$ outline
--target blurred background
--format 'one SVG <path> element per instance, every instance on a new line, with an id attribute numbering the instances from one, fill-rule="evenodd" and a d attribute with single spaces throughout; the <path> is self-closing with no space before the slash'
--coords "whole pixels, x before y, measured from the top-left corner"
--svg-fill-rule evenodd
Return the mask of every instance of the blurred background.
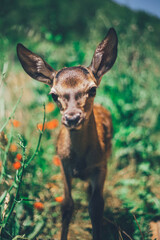
<path id="1" fill-rule="evenodd" d="M 111 71 L 104 76 L 98 90 L 95 101 L 109 109 L 112 115 L 114 130 L 112 155 L 108 164 L 108 174 L 104 190 L 105 206 L 103 229 L 103 239 L 111 240 L 124 239 L 144 240 L 156 238 L 160 215 L 160 96 L 160 5 L 158 0 L 151 1 L 89 0 L 84 1 L 66 0 L 30 0 L 26 1 L 18 0 L 1 0 L 0 17 L 0 150 L 0 169 L 1 173 L 0 182 L 0 229 L 1 239 L 59 239 L 60 219 L 60 205 L 63 198 L 63 186 L 60 171 L 60 162 L 55 150 L 56 139 L 61 121 L 59 111 L 48 94 L 50 90 L 48 86 L 37 82 L 30 78 L 23 70 L 17 58 L 16 51 L 16 46 L 19 42 L 45 59 L 56 71 L 64 66 L 68 67 L 81 64 L 86 66 L 90 64 L 95 49 L 107 33 L 110 27 L 114 27 L 118 35 L 119 43 L 117 60 Z M 70 229 L 70 239 L 91 239 L 91 226 L 88 211 L 88 200 L 85 193 L 87 185 L 76 179 L 73 183 L 73 197 L 75 201 L 75 213 Z M 39 153 L 29 164 L 26 168 L 21 179 L 23 165 L 34 155 L 42 128 L 43 118 L 43 106 L 44 102 L 46 106 L 46 120 L 45 129 L 40 144 Z"/>

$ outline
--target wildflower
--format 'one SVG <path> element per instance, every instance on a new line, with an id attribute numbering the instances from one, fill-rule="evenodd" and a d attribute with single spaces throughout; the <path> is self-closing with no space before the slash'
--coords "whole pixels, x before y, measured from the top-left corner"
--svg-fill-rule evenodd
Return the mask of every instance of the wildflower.
<path id="1" fill-rule="evenodd" d="M 17 120 L 13 119 L 15 120 L 12 120 L 12 123 L 15 128 L 17 128 L 21 126 L 21 122 Z"/>
<path id="2" fill-rule="evenodd" d="M 44 131 L 46 129 L 51 130 L 55 128 L 59 125 L 59 123 L 57 119 L 54 119 L 50 121 L 45 123 L 44 126 Z M 43 127 L 43 125 L 44 124 L 40 123 L 38 125 L 37 123 L 37 128 L 42 131 Z"/>
<path id="3" fill-rule="evenodd" d="M 53 157 L 53 162 L 56 166 L 60 166 L 61 165 L 61 161 L 59 157 L 56 155 Z"/>
<path id="4" fill-rule="evenodd" d="M 44 204 L 40 202 L 35 202 L 34 204 L 34 208 L 38 210 L 43 210 L 44 208 Z"/>
<path id="5" fill-rule="evenodd" d="M 50 102 L 46 105 L 45 109 L 46 111 L 46 113 L 48 113 L 52 112 L 55 108 L 54 103 Z"/>
<path id="6" fill-rule="evenodd" d="M 17 151 L 17 147 L 14 143 L 10 145 L 10 151 L 12 152 L 16 152 Z"/>
<path id="7" fill-rule="evenodd" d="M 17 161 L 13 163 L 13 168 L 17 170 L 20 168 L 21 168 L 21 163 L 18 161 Z"/>
<path id="8" fill-rule="evenodd" d="M 56 128 L 59 124 L 59 121 L 56 119 L 54 119 L 46 123 L 46 128 L 49 130 Z"/>
<path id="9" fill-rule="evenodd" d="M 19 153 L 18 152 L 16 156 L 17 160 L 21 161 L 22 159 L 22 155 Z"/>
<path id="10" fill-rule="evenodd" d="M 42 129 L 45 130 L 45 123 L 44 125 L 44 129 L 43 128 L 43 124 L 42 123 L 38 123 L 37 125 L 37 129 L 41 131 L 42 131 Z"/>
<path id="11" fill-rule="evenodd" d="M 57 197 L 55 199 L 56 202 L 62 202 L 63 201 L 63 197 L 61 196 Z"/>

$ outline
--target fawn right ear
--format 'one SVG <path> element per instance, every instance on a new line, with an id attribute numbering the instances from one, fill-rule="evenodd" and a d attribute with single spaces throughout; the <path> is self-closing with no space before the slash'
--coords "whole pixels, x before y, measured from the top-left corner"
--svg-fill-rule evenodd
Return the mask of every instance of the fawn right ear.
<path id="1" fill-rule="evenodd" d="M 22 45 L 21 43 L 17 44 L 17 54 L 23 68 L 29 76 L 30 76 L 36 80 L 37 80 L 46 84 L 52 87 L 53 83 L 53 80 L 56 73 L 56 71 L 47 63 L 39 56 L 33 53 Z"/>
<path id="2" fill-rule="evenodd" d="M 104 39 L 98 46 L 95 51 L 92 61 L 89 67 L 90 69 L 93 73 L 97 80 L 98 86 L 100 82 L 102 77 L 106 72 L 110 70 L 114 63 L 117 57 L 117 50 L 118 40 L 116 32 L 113 28 L 110 28 L 108 32 L 106 37 Z"/>

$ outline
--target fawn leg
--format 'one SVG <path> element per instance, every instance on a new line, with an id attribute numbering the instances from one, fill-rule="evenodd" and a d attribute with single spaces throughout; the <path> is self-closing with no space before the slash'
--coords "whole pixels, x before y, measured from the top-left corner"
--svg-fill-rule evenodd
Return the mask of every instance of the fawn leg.
<path id="1" fill-rule="evenodd" d="M 62 225 L 61 236 L 61 240 L 67 240 L 68 230 L 69 230 L 69 226 L 72 216 L 74 207 L 74 203 L 71 194 L 71 178 L 68 173 L 67 168 L 66 170 L 65 165 L 63 166 L 62 164 L 61 169 L 63 177 L 64 185 L 64 199 L 62 203 L 61 209 L 62 217 Z"/>
<path id="2" fill-rule="evenodd" d="M 102 236 L 102 227 L 103 215 L 104 207 L 103 192 L 103 188 L 106 174 L 106 170 L 105 168 L 97 171 L 94 175 L 91 180 L 91 197 L 89 205 L 89 212 L 91 220 L 92 226 L 93 236 L 93 240 L 100 240 Z"/>

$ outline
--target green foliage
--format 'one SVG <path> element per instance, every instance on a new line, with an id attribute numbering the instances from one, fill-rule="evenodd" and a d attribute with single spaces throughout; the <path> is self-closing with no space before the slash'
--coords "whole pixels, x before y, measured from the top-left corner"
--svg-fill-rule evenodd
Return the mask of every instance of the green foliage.
<path id="1" fill-rule="evenodd" d="M 104 191 L 107 204 L 105 211 L 106 222 L 104 228 L 104 240 L 108 235 L 111 239 L 150 239 L 149 223 L 155 218 L 160 216 L 160 206 L 158 186 L 160 179 L 160 169 L 159 165 L 160 153 L 160 102 L 159 97 L 160 85 L 159 76 L 160 48 L 159 44 L 160 26 L 160 20 L 141 12 L 133 12 L 125 7 L 121 7 L 111 1 L 73 1 L 30 0 L 26 2 L 18 0 L 13 2 L 8 0 L 1 3 L 0 16 L 0 70 L 1 74 L 0 85 L 0 106 L 1 122 L 0 131 L 4 131 L 0 140 L 0 148 L 1 178 L 2 184 L 0 200 L 0 219 L 1 229 L 6 229 L 5 233 L 1 232 L 3 239 L 35 239 L 37 235 L 42 239 L 50 239 L 58 234 L 60 218 L 59 219 L 60 210 L 59 203 L 54 199 L 63 194 L 63 187 L 59 167 L 53 164 L 52 160 L 55 153 L 55 145 L 58 128 L 52 130 L 46 129 L 43 134 L 39 151 L 34 161 L 30 161 L 22 179 L 19 193 L 20 199 L 16 199 L 16 193 L 19 185 L 20 170 L 13 170 L 13 164 L 17 153 L 22 153 L 21 146 L 14 152 L 10 151 L 10 145 L 18 142 L 17 133 L 21 134 L 25 143 L 27 159 L 32 159 L 37 143 L 38 135 L 37 124 L 42 122 L 42 104 L 51 102 L 48 86 L 32 81 L 32 84 L 25 75 L 21 75 L 21 69 L 16 57 L 15 48 L 17 42 L 22 42 L 33 51 L 41 55 L 53 68 L 57 70 L 65 66 L 69 67 L 80 64 L 89 65 L 96 45 L 103 39 L 110 27 L 114 27 L 118 33 L 119 43 L 117 60 L 112 70 L 104 76 L 97 92 L 96 102 L 100 103 L 111 111 L 114 129 L 113 144 L 113 154 L 108 167 L 108 184 Z M 76 204 L 77 215 L 75 222 L 79 220 L 86 223 L 81 226 L 84 230 L 83 238 L 89 239 L 90 233 L 89 217 L 87 211 L 87 201 L 84 191 L 84 184 L 78 181 L 74 181 L 73 194 Z M 55 108 L 52 112 L 46 114 L 46 122 L 56 119 L 60 120 L 59 110 Z M 17 128 L 9 128 L 10 119 L 18 119 L 23 126 Z M 44 203 L 44 208 L 40 210 L 34 208 L 35 201 Z M 13 105 L 21 94 L 20 87 L 24 87 L 20 105 Z M 109 199 L 107 192 L 111 192 L 111 203 Z M 10 111 L 10 118 L 6 117 Z M 9 216 L 8 221 L 3 221 Z M 87 231 L 89 235 L 84 237 Z"/>

